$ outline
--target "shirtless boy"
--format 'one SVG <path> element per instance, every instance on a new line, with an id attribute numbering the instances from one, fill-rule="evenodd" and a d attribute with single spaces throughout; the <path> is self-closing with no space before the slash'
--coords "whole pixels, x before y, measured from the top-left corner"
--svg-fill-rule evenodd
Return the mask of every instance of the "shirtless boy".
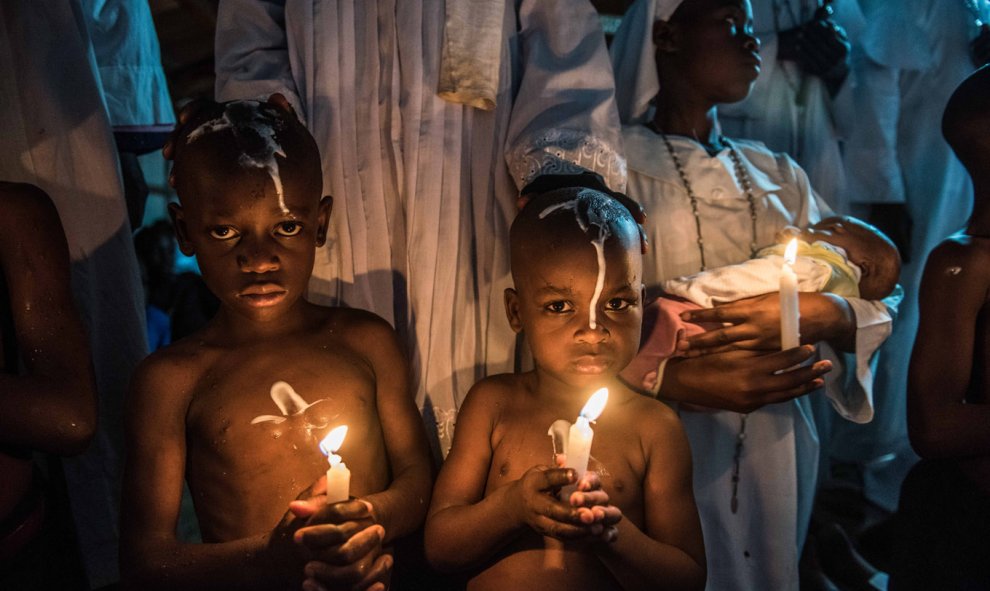
<path id="1" fill-rule="evenodd" d="M 130 453 L 126 464 L 121 554 L 125 584 L 139 589 L 297 589 L 306 577 L 306 588 L 383 589 L 393 559 L 381 547 L 421 526 L 430 497 L 430 459 L 422 424 L 408 387 L 409 370 L 391 326 L 367 311 L 316 306 L 302 298 L 313 266 L 316 246 L 324 243 L 332 199 L 321 196 L 320 158 L 315 141 L 284 104 L 245 101 L 205 107 L 185 119 L 173 142 L 174 180 L 181 204 L 170 208 L 182 252 L 196 255 L 205 281 L 221 301 L 220 310 L 204 329 L 148 357 L 134 379 L 126 426 Z M 350 501 L 328 505 L 323 493 L 328 463 L 318 444 L 333 427 L 349 426 L 339 454 L 350 470 Z M 204 544 L 182 544 L 174 535 L 184 477 L 192 493 Z"/>
<path id="2" fill-rule="evenodd" d="M 919 296 L 920 324 L 910 363 L 908 387 L 908 426 L 912 446 L 923 459 L 906 478 L 902 488 L 898 518 L 906 528 L 895 542 L 897 561 L 891 572 L 891 589 L 946 589 L 985 588 L 990 578 L 990 543 L 986 535 L 990 528 L 990 343 L 990 102 L 990 66 L 984 66 L 961 84 L 948 101 L 942 123 L 944 136 L 971 176 L 974 187 L 973 214 L 964 230 L 945 239 L 932 251 L 926 263 Z"/>
<path id="3" fill-rule="evenodd" d="M 705 561 L 701 530 L 691 488 L 691 464 L 689 446 L 676 415 L 663 404 L 631 392 L 615 378 L 636 352 L 640 334 L 643 289 L 639 231 L 628 210 L 606 196 L 590 189 L 563 189 L 530 201 L 512 226 L 510 238 L 514 288 L 505 291 L 506 312 L 513 330 L 524 333 L 536 363 L 533 371 L 489 377 L 473 387 L 461 409 L 453 445 L 438 478 L 426 530 L 427 557 L 439 570 L 470 571 L 469 589 L 650 589 L 703 589 L 705 582 Z M 575 420 L 593 391 L 606 386 L 610 397 L 595 426 L 587 475 L 565 501 L 558 500 L 558 489 L 577 482 L 574 469 L 548 468 L 554 458 L 548 427 L 559 419 Z M 545 568 L 552 553 L 558 553 L 561 569 Z"/>

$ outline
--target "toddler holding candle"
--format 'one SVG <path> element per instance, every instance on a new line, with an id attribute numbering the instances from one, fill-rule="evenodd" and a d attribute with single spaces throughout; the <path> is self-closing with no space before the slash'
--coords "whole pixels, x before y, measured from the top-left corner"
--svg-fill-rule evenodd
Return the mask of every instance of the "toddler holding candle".
<path id="1" fill-rule="evenodd" d="M 430 459 L 422 423 L 409 390 L 409 368 L 391 327 L 377 316 L 360 310 L 317 306 L 304 300 L 317 246 L 325 242 L 332 198 L 321 196 L 321 168 L 317 144 L 283 101 L 212 103 L 184 116 L 172 142 L 174 183 L 181 203 L 170 208 L 182 252 L 196 255 L 206 283 L 222 302 L 219 311 L 206 327 L 146 358 L 134 379 L 127 419 L 128 455 L 124 488 L 121 556 L 125 586 L 143 589 L 277 589 L 304 588 L 385 589 L 393 560 L 381 547 L 421 526 L 430 496 Z M 328 464 L 319 444 L 331 429 L 347 425 L 347 437 L 334 451 L 350 469 L 350 500 L 328 505 L 323 495 Z M 174 535 L 184 477 L 192 493 L 204 544 L 183 544 Z"/>
<path id="2" fill-rule="evenodd" d="M 426 529 L 426 556 L 437 569 L 470 572 L 469 589 L 646 589 L 662 583 L 667 589 L 702 589 L 706 575 L 702 534 L 692 493 L 690 451 L 678 419 L 670 409 L 623 386 L 615 377 L 637 351 L 642 315 L 642 259 L 638 226 L 626 209 L 608 196 L 586 188 L 552 191 L 528 202 L 511 227 L 510 242 L 514 289 L 505 290 L 506 311 L 511 328 L 525 335 L 536 366 L 531 372 L 492 376 L 473 386 L 461 410 L 452 447 L 438 478 Z M 591 429 L 583 429 L 585 438 L 591 437 L 589 469 L 579 482 L 574 468 L 554 468 L 553 444 L 546 431 L 555 421 L 584 415 L 589 427 L 599 404 L 585 405 L 594 390 L 608 387 L 608 401 Z M 547 537 L 563 542 L 561 570 L 547 570 Z M 556 495 L 560 489 L 576 483 L 577 490 L 561 501 Z"/>
<path id="3" fill-rule="evenodd" d="M 830 293 L 844 297 L 880 300 L 891 294 L 897 285 L 900 269 L 900 258 L 894 243 L 877 228 L 851 216 L 831 216 L 811 225 L 804 231 L 789 226 L 777 234 L 777 243 L 762 249 L 752 259 L 661 282 L 662 295 L 647 305 L 644 320 L 645 333 L 639 353 L 620 375 L 633 388 L 655 395 L 659 390 L 666 361 L 678 354 L 678 342 L 683 349 L 683 340 L 718 325 L 710 323 L 695 323 L 684 319 L 686 311 L 705 308 L 777 291 L 786 242 L 797 237 L 797 255 L 792 267 L 796 275 L 799 292 Z"/>

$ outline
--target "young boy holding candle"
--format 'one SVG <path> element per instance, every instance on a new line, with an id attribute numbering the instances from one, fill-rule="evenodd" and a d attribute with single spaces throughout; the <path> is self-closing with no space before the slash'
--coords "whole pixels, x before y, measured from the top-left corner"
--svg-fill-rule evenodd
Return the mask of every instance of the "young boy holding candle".
<path id="1" fill-rule="evenodd" d="M 654 395 L 659 391 L 666 361 L 678 354 L 678 343 L 688 337 L 704 332 L 712 324 L 698 324 L 684 319 L 685 312 L 779 291 L 787 242 L 795 240 L 796 252 L 789 266 L 794 275 L 797 291 L 827 293 L 847 297 L 880 300 L 891 294 L 897 285 L 901 263 L 897 248 L 890 239 L 875 227 L 851 216 L 830 216 L 802 230 L 790 226 L 778 233 L 777 243 L 760 250 L 754 258 L 738 263 L 666 280 L 660 284 L 663 294 L 647 305 L 644 317 L 645 334 L 638 354 L 622 373 L 622 378 L 633 387 Z"/>
<path id="2" fill-rule="evenodd" d="M 635 394 L 615 378 L 637 351 L 642 315 L 642 259 L 638 226 L 623 205 L 600 193 L 589 189 L 555 190 L 529 202 L 511 227 L 510 242 L 514 289 L 505 290 L 506 313 L 513 329 L 526 335 L 536 368 L 526 373 L 492 376 L 473 386 L 460 412 L 453 445 L 437 481 L 426 529 L 426 556 L 438 570 L 470 571 L 469 589 L 644 589 L 662 585 L 668 589 L 703 589 L 706 569 L 701 529 L 691 489 L 691 460 L 687 441 L 676 415 L 661 403 Z M 586 473 L 581 477 L 582 466 L 550 468 L 548 464 L 571 465 L 577 458 L 554 456 L 554 444 L 547 432 L 559 420 L 580 417 L 569 433 L 591 445 Z M 591 394 L 605 386 L 609 396 L 593 427 L 596 404 L 585 404 Z M 560 488 L 577 484 L 577 491 L 558 499 Z"/>
<path id="3" fill-rule="evenodd" d="M 122 525 L 121 561 L 125 586 L 143 589 L 277 589 L 304 588 L 385 589 L 393 560 L 382 547 L 421 526 L 430 493 L 430 460 L 422 424 L 408 387 L 408 368 L 391 326 L 372 314 L 357 310 L 316 306 L 303 299 L 318 246 L 325 241 L 332 198 L 321 196 L 321 166 L 316 143 L 285 103 L 247 101 L 205 106 L 183 120 L 172 141 L 174 183 L 181 203 L 170 208 L 182 252 L 196 255 L 206 283 L 222 302 L 219 312 L 204 329 L 157 352 L 144 361 L 134 379 L 127 419 L 128 450 Z M 328 462 L 319 445 L 331 429 L 347 425 L 345 439 L 323 445 L 349 468 L 349 501 L 329 505 L 324 495 Z M 204 544 L 181 543 L 174 535 L 184 476 L 193 496 Z"/>

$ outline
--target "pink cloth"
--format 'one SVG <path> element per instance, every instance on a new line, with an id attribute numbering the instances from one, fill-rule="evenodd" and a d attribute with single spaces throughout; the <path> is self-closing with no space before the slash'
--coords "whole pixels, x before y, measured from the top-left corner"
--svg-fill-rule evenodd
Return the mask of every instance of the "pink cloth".
<path id="1" fill-rule="evenodd" d="M 646 305 L 644 310 L 642 334 L 639 352 L 620 374 L 621 378 L 634 389 L 655 393 L 658 385 L 658 369 L 661 362 L 676 355 L 676 347 L 678 340 L 718 327 L 718 323 L 707 323 L 699 324 L 682 320 L 679 315 L 685 311 L 701 309 L 701 307 L 689 301 L 671 297 L 659 297 Z"/>

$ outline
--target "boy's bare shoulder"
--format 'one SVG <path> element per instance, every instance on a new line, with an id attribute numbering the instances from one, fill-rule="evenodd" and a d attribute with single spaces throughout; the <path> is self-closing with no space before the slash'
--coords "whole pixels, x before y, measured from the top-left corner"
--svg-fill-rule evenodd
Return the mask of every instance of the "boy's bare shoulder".
<path id="1" fill-rule="evenodd" d="M 664 440 L 670 437 L 679 437 L 683 435 L 683 428 L 679 417 L 673 409 L 663 402 L 640 394 L 623 387 L 617 394 L 617 407 L 622 409 L 622 416 L 626 417 L 629 422 L 628 428 L 639 434 L 644 442 L 654 440 Z"/>
<path id="2" fill-rule="evenodd" d="M 136 369 L 132 381 L 132 390 L 134 395 L 139 397 L 147 393 L 153 394 L 161 390 L 166 390 L 171 393 L 184 392 L 191 394 L 195 385 L 206 372 L 218 353 L 208 346 L 198 332 L 155 351 L 142 360 Z"/>
<path id="3" fill-rule="evenodd" d="M 930 273 L 942 270 L 948 275 L 990 278 L 990 238 L 974 236 L 963 234 L 956 234 L 945 239 L 934 248 L 929 255 L 926 265 Z"/>
<path id="4" fill-rule="evenodd" d="M 489 376 L 480 380 L 474 384 L 467 394 L 465 398 L 459 413 L 484 411 L 491 414 L 507 409 L 515 397 L 530 389 L 530 383 L 527 374 L 506 373 Z"/>

